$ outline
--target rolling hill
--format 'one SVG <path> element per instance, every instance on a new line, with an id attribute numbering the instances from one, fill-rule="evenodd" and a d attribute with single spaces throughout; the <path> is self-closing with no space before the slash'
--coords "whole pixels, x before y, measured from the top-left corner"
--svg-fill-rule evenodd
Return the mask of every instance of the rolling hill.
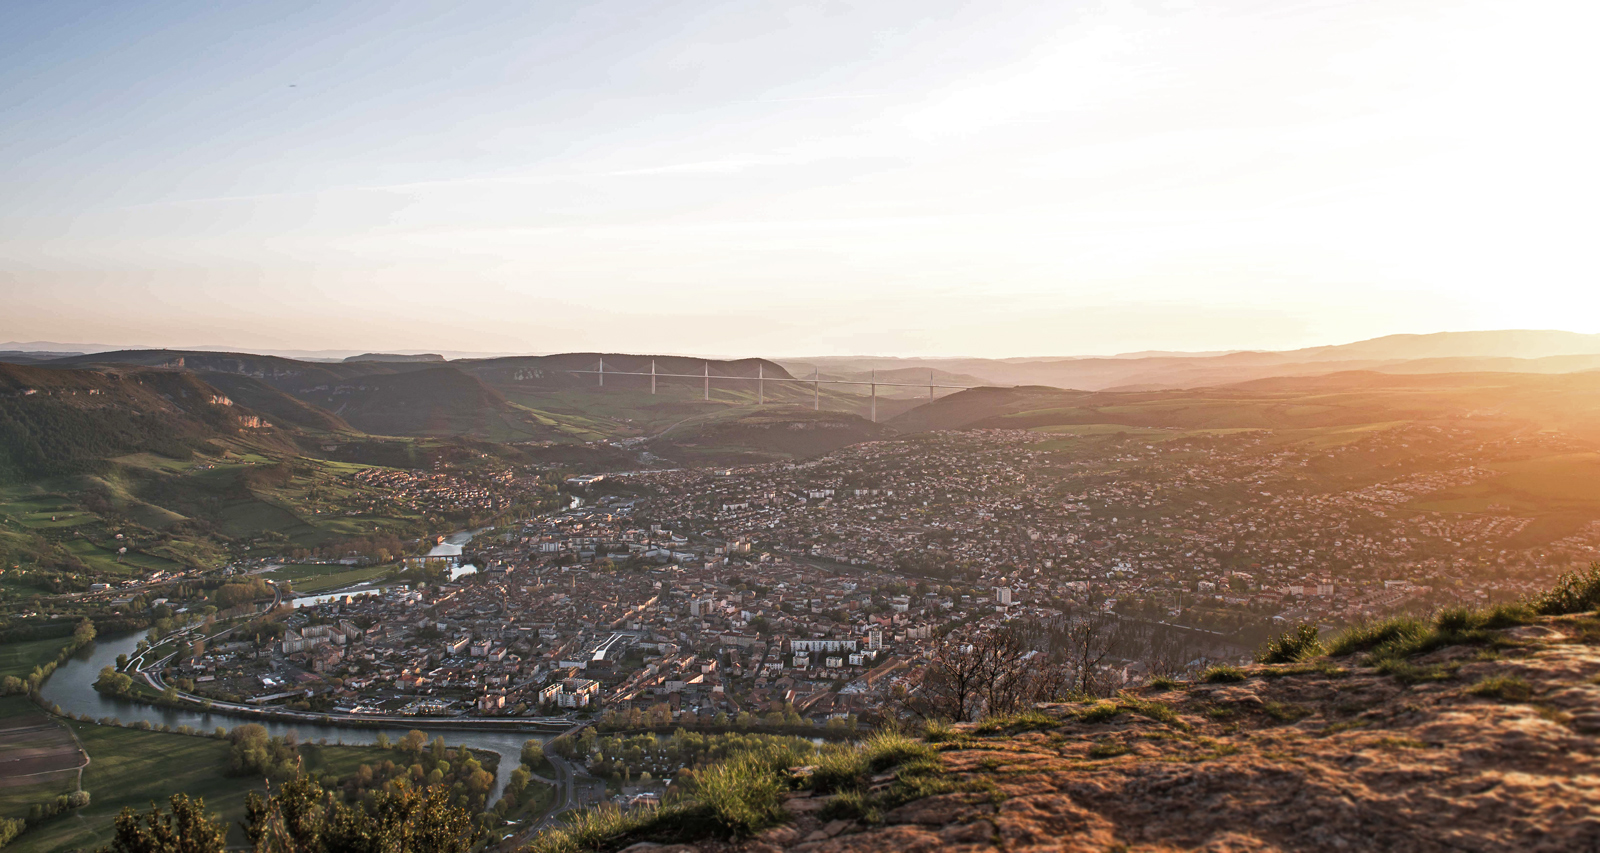
<path id="1" fill-rule="evenodd" d="M 289 448 L 267 420 L 188 372 L 155 370 L 61 370 L 0 363 L 0 482 L 89 472 L 106 458 L 147 451 L 178 457 L 188 456 L 201 443 L 249 434 L 251 440 Z"/>
<path id="2" fill-rule="evenodd" d="M 1014 388 L 980 388 L 961 392 L 898 416 L 888 424 L 903 431 L 972 428 L 1014 428 L 1063 431 L 1095 426 L 1185 430 L 1322 430 L 1401 422 L 1467 422 L 1513 430 L 1560 430 L 1585 441 L 1600 441 L 1600 372 L 1547 375 L 1502 373 L 1397 374 L 1354 371 L 1307 377 L 1282 377 L 1190 390 L 1112 391 L 1074 391 L 1038 386 Z"/>
<path id="3" fill-rule="evenodd" d="M 778 460 L 816 457 L 853 444 L 892 437 L 896 431 L 882 424 L 875 424 L 857 415 L 790 406 L 779 406 L 756 411 L 740 410 L 690 420 L 668 429 L 647 444 L 651 452 L 681 464 L 743 465 Z"/>
<path id="4" fill-rule="evenodd" d="M 1506 330 L 1388 336 L 1346 344 L 1285 351 L 1244 351 L 1216 354 L 1135 354 L 1105 357 L 991 359 L 912 359 L 853 357 L 796 360 L 790 363 L 836 372 L 935 370 L 974 377 L 990 385 L 1039 385 L 1090 390 L 1145 390 L 1198 388 L 1279 376 L 1308 376 L 1355 370 L 1389 373 L 1470 373 L 1474 372 L 1567 373 L 1600 369 L 1600 336 L 1557 331 Z"/>
<path id="5" fill-rule="evenodd" d="M 295 396 L 347 421 L 362 432 L 378 435 L 416 436 L 469 435 L 500 440 L 530 439 L 540 437 L 540 430 L 522 420 L 517 409 L 479 379 L 452 366 L 430 366 L 424 369 L 393 373 L 366 374 L 338 383 L 303 389 Z"/>

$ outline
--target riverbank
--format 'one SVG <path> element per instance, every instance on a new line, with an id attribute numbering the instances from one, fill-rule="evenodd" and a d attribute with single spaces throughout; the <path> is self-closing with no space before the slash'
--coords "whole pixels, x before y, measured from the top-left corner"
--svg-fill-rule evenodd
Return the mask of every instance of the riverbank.
<path id="1" fill-rule="evenodd" d="M 363 725 L 343 725 L 330 715 L 296 712 L 282 719 L 272 713 L 231 713 L 228 707 L 162 707 L 100 694 L 93 686 L 102 667 L 115 667 L 118 654 L 134 655 L 140 636 L 129 635 L 118 638 L 100 639 L 66 661 L 42 686 L 39 694 L 46 704 L 76 719 L 114 718 L 129 725 L 144 722 L 154 728 L 187 726 L 200 731 L 210 731 L 218 726 L 231 727 L 241 722 L 257 722 L 279 737 L 294 731 L 302 741 L 327 739 L 331 743 L 372 744 L 380 732 L 395 742 L 412 728 L 444 735 L 451 745 L 465 745 L 472 749 L 497 753 L 501 757 L 490 802 L 502 793 L 524 742 L 530 738 L 547 742 L 558 733 L 549 728 L 530 727 L 522 721 L 480 721 L 464 726 L 460 720 L 417 718 L 358 720 Z"/>
<path id="2" fill-rule="evenodd" d="M 50 728 L 62 731 L 72 745 L 70 761 L 62 761 L 30 784 L 0 788 L 0 817 L 25 818 L 33 803 L 45 803 L 80 789 L 90 794 L 88 805 L 37 823 L 6 847 L 6 853 L 44 853 L 48 851 L 98 848 L 110 841 L 114 817 L 126 806 L 144 812 L 152 801 L 163 802 L 175 790 L 205 797 L 208 811 L 220 812 L 230 825 L 229 845 L 243 845 L 245 841 L 236 824 L 244 815 L 245 793 L 265 790 L 259 774 L 234 774 L 229 769 L 231 742 L 213 735 L 147 730 L 125 726 L 104 725 L 48 715 L 26 696 L 4 699 L 6 716 L 47 721 Z M 308 772 L 343 777 L 354 775 L 361 764 L 377 765 L 394 757 L 393 752 L 373 745 L 308 744 L 300 750 Z"/>

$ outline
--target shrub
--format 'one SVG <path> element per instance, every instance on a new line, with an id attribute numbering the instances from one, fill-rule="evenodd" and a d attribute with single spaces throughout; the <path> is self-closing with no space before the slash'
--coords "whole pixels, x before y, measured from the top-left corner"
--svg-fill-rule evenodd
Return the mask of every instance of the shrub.
<path id="1" fill-rule="evenodd" d="M 1201 680 L 1207 683 L 1222 683 L 1239 682 L 1245 680 L 1247 676 L 1243 670 L 1236 666 L 1225 664 L 1216 664 L 1204 670 L 1200 674 Z"/>
<path id="2" fill-rule="evenodd" d="M 1319 638 L 1316 626 L 1311 624 L 1301 624 L 1295 628 L 1269 640 L 1257 653 L 1256 660 L 1261 663 L 1270 664 L 1293 663 L 1322 654 L 1325 650 Z"/>
<path id="3" fill-rule="evenodd" d="M 89 805 L 91 795 L 86 791 L 76 791 L 69 794 L 58 795 L 54 800 L 41 803 L 36 803 L 30 806 L 26 822 L 30 825 L 38 824 L 74 809 L 78 809 Z"/>
<path id="4" fill-rule="evenodd" d="M 1552 589 L 1531 601 L 1532 610 L 1542 615 L 1562 615 L 1600 609 L 1600 561 L 1592 564 L 1585 570 L 1564 574 Z"/>

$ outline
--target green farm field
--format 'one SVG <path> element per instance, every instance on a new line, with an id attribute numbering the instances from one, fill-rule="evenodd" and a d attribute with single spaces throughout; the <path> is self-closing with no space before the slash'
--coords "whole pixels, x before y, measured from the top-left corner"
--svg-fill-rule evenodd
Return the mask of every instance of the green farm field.
<path id="1" fill-rule="evenodd" d="M 379 566 L 355 568 L 334 564 L 303 564 L 286 566 L 269 573 L 265 576 L 274 580 L 288 580 L 296 593 L 316 593 L 333 590 L 384 577 L 395 570 L 396 566 Z"/>
<path id="2" fill-rule="evenodd" d="M 170 571 L 182 567 L 176 562 L 156 556 L 134 551 L 119 556 L 113 549 L 98 545 L 85 539 L 75 539 L 62 544 L 66 549 L 92 568 L 109 574 L 132 575 L 141 575 L 146 572 L 159 570 Z"/>
<path id="3" fill-rule="evenodd" d="M 0 644 L 0 677 L 9 676 L 24 678 L 35 668 L 56 659 L 61 649 L 70 641 L 70 637 L 55 638 L 4 644 Z"/>
<path id="4" fill-rule="evenodd" d="M 43 712 L 27 696 L 0 697 L 0 766 L 7 768 L 0 776 L 0 817 L 24 818 L 33 804 L 53 801 L 59 795 L 77 790 L 77 769 L 82 763 L 82 754 L 64 726 Z"/>
<path id="5" fill-rule="evenodd" d="M 245 793 L 264 788 L 257 776 L 230 776 L 227 771 L 230 745 L 224 740 L 73 722 L 68 722 L 92 760 L 83 773 L 83 788 L 91 793 L 91 804 L 77 812 L 57 818 L 31 830 L 6 847 L 8 852 L 37 853 L 74 849 L 95 849 L 110 842 L 114 816 L 124 807 L 145 811 L 152 801 L 163 803 L 175 791 L 205 798 L 207 809 L 228 821 L 230 847 L 245 843 L 237 822 L 243 818 Z M 336 746 L 301 748 L 309 770 L 343 776 L 354 772 L 361 763 L 380 762 L 394 754 L 374 747 Z M 73 789 L 70 784 L 57 794 Z"/>

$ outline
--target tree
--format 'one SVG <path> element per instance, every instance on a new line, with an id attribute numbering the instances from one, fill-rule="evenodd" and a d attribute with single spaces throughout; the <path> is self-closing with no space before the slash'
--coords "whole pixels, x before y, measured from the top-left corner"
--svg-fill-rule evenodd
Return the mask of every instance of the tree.
<path id="1" fill-rule="evenodd" d="M 294 741 L 293 732 L 282 738 L 271 737 L 265 727 L 258 724 L 244 724 L 235 728 L 228 736 L 232 744 L 230 751 L 230 771 L 236 775 L 249 775 L 258 774 L 273 778 L 287 778 L 297 773 L 300 765 L 300 756 Z"/>
<path id="2" fill-rule="evenodd" d="M 310 777 L 300 776 L 282 785 L 276 793 L 264 798 L 253 792 L 247 797 L 245 835 L 256 853 L 468 853 L 481 837 L 469 809 L 450 804 L 450 789 L 441 785 L 418 789 L 401 780 L 376 794 L 369 805 L 349 805 L 325 791 Z"/>
<path id="3" fill-rule="evenodd" d="M 1038 650 L 1036 646 L 1045 644 L 1041 635 L 1021 625 L 1009 625 L 964 641 L 946 637 L 939 642 L 917 690 L 903 696 L 902 703 L 909 710 L 923 717 L 963 721 L 977 720 L 987 716 L 1012 714 L 1035 703 L 1063 698 L 1072 683 L 1065 659 Z"/>
<path id="4" fill-rule="evenodd" d="M 930 663 L 925 669 L 918 690 L 907 695 L 905 703 L 907 708 L 924 717 L 964 721 L 975 718 L 979 712 L 978 701 L 982 663 L 973 646 L 947 636 L 940 639 L 935 646 Z"/>
<path id="5" fill-rule="evenodd" d="M 671 710 L 669 705 L 663 701 L 650 706 L 648 713 L 648 720 L 647 724 L 651 726 L 666 726 L 671 724 Z"/>
<path id="6" fill-rule="evenodd" d="M 535 767 L 539 765 L 545 760 L 543 744 L 539 740 L 529 739 L 522 746 L 520 758 L 521 764 L 531 767 Z"/>
<path id="7" fill-rule="evenodd" d="M 1099 667 L 1108 656 L 1111 648 L 1115 617 L 1099 609 L 1091 609 L 1070 622 L 1065 632 L 1063 652 L 1072 669 L 1068 690 L 1084 695 L 1098 695 L 1106 691 L 1109 686 L 1098 671 Z"/>
<path id="8" fill-rule="evenodd" d="M 102 669 L 95 684 L 96 689 L 114 696 L 124 697 L 130 695 L 133 691 L 133 682 L 131 677 L 123 673 L 116 672 L 114 668 L 107 666 Z"/>
<path id="9" fill-rule="evenodd" d="M 524 766 L 519 766 L 512 771 L 508 785 L 508 788 L 514 796 L 519 796 L 533 778 L 531 774 Z"/>
<path id="10" fill-rule="evenodd" d="M 419 756 L 427 742 L 425 733 L 418 730 L 411 730 L 397 743 L 397 748 L 403 752 Z"/>
<path id="11" fill-rule="evenodd" d="M 225 849 L 226 823 L 205 815 L 203 798 L 190 799 L 186 794 L 173 794 L 169 800 L 171 811 L 165 814 L 153 802 L 149 813 L 142 817 L 130 807 L 125 807 L 115 819 L 113 839 L 108 847 L 102 848 L 101 853 L 222 853 Z"/>

